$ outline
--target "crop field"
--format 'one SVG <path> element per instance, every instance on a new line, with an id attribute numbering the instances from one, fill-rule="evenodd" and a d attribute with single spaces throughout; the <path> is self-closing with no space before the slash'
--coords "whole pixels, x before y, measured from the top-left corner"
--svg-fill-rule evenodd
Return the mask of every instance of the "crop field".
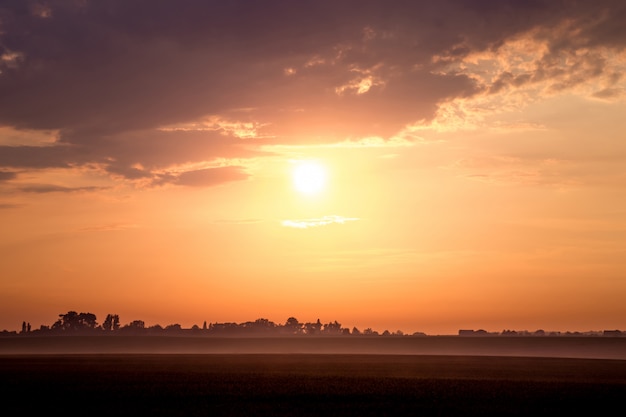
<path id="1" fill-rule="evenodd" d="M 458 416 L 479 415 L 483 416 L 592 415 L 620 414 L 626 408 L 626 361 L 613 359 L 562 358 L 499 356 L 327 354 L 49 354 L 7 355 L 0 355 L 0 391 L 2 415 L 161 416 Z"/>

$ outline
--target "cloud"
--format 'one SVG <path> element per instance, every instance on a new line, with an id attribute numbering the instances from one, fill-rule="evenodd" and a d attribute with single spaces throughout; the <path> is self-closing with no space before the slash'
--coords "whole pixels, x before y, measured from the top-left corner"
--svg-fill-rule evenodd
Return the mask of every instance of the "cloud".
<path id="1" fill-rule="evenodd" d="M 429 58 L 433 49 L 450 46 L 448 37 L 430 38 L 435 27 L 427 19 L 446 12 L 434 9 L 428 11 L 405 2 L 389 18 L 398 20 L 399 32 L 386 34 L 388 22 L 378 16 L 379 8 L 350 2 L 340 4 L 306 1 L 293 5 L 280 1 L 266 2 L 263 7 L 246 4 L 190 1 L 184 9 L 168 2 L 139 2 L 110 1 L 106 8 L 94 2 L 77 5 L 67 1 L 51 7 L 50 17 L 43 26 L 38 15 L 25 13 L 10 4 L 3 11 L 3 44 L 6 50 L 24 57 L 10 68 L 5 68 L 0 84 L 3 93 L 0 104 L 12 104 L 1 117 L 6 124 L 35 129 L 60 129 L 63 142 L 81 142 L 91 135 L 153 128 L 158 125 L 181 123 L 242 108 L 254 109 L 258 117 L 285 118 L 284 110 L 304 108 L 304 118 L 320 120 L 319 129 L 327 132 L 340 128 L 332 120 L 337 109 L 352 117 L 351 130 L 368 119 L 366 115 L 390 106 L 395 107 L 394 118 L 403 122 L 414 112 L 432 112 L 435 101 L 471 87 L 463 77 L 431 74 L 427 68 L 415 71 L 414 64 Z M 413 37 L 430 41 L 417 50 L 404 43 Z M 335 90 L 358 83 L 347 89 L 362 93 L 337 96 Z M 297 69 L 293 76 L 285 77 L 285 66 Z M 422 24 L 413 26 L 407 17 L 417 18 Z M 412 51 L 415 61 L 407 60 L 405 53 Z M 405 109 L 407 101 L 414 109 Z"/>
<path id="2" fill-rule="evenodd" d="M 533 2 L 444 0 L 432 3 L 397 0 L 392 7 L 382 2 L 355 0 L 337 2 L 268 0 L 258 4 L 245 1 L 187 1 L 184 8 L 175 2 L 147 0 L 111 1 L 5 2 L 0 7 L 0 126 L 21 134 L 0 141 L 0 168 L 25 169 L 96 167 L 117 180 L 155 184 L 164 182 L 183 184 L 211 182 L 209 173 L 176 176 L 171 167 L 190 163 L 209 164 L 221 158 L 250 158 L 264 155 L 265 145 L 362 144 L 360 138 L 381 138 L 383 146 L 416 123 L 431 127 L 436 120 L 440 127 L 463 120 L 484 123 L 484 113 L 511 108 L 540 93 L 554 94 L 586 87 L 598 98 L 615 99 L 624 93 L 625 4 L 620 1 L 602 0 L 590 2 L 538 0 Z M 442 109 L 457 104 L 458 118 L 442 119 Z M 404 141 L 420 140 L 409 135 Z"/>
<path id="3" fill-rule="evenodd" d="M 593 92 L 593 97 L 606 100 L 616 99 L 622 97 L 626 96 L 626 89 L 621 87 L 615 88 L 608 87 L 594 93 Z"/>
<path id="4" fill-rule="evenodd" d="M 96 232 L 111 231 L 115 231 L 133 229 L 140 227 L 136 224 L 114 223 L 116 224 L 109 224 L 94 226 L 86 227 L 79 230 L 85 232 Z"/>
<path id="5" fill-rule="evenodd" d="M 14 179 L 17 177 L 17 173 L 16 172 L 6 171 L 0 171 L 0 182 L 2 181 L 6 181 Z"/>
<path id="6" fill-rule="evenodd" d="M 305 229 L 314 227 L 325 226 L 335 224 L 345 224 L 346 222 L 350 222 L 359 220 L 358 218 L 354 218 L 346 217 L 335 215 L 330 215 L 316 218 L 293 220 L 284 220 L 280 223 L 285 227 L 301 229 Z"/>
<path id="7" fill-rule="evenodd" d="M 553 23 L 532 26 L 485 49 L 473 49 L 466 45 L 463 54 L 456 54 L 454 49 L 434 58 L 442 65 L 441 72 L 447 74 L 464 74 L 476 81 L 479 92 L 471 96 L 448 101 L 438 108 L 436 116 L 432 121 L 427 121 L 426 126 L 438 130 L 485 127 L 485 116 L 520 110 L 529 103 L 560 94 L 576 94 L 590 98 L 613 100 L 622 97 L 626 88 L 626 53 L 624 49 L 626 43 L 619 36 L 626 36 L 623 26 L 615 27 L 616 21 L 626 15 L 626 5 L 604 1 L 592 7 L 568 3 L 567 15 L 560 11 Z M 609 37 L 605 27 L 611 27 L 613 37 Z"/>
<path id="8" fill-rule="evenodd" d="M 249 176 L 242 167 L 232 166 L 225 167 L 210 168 L 184 172 L 175 178 L 175 183 L 182 185 L 197 187 L 205 187 L 214 186 L 226 182 L 244 180 Z"/>
<path id="9" fill-rule="evenodd" d="M 164 131 L 156 130 L 134 132 L 95 138 L 82 144 L 60 144 L 49 146 L 0 146 L 0 167 L 24 169 L 33 169 L 87 167 L 101 171 L 114 177 L 128 181 L 155 184 L 162 182 L 164 178 L 164 173 L 176 166 L 193 161 L 202 162 L 233 158 L 246 158 L 272 154 L 267 151 L 250 149 L 239 139 L 213 132 L 193 131 Z"/>
<path id="10" fill-rule="evenodd" d="M 60 167 L 61 168 L 68 168 L 75 164 L 81 165 L 89 161 L 90 158 L 86 157 L 83 152 L 81 152 L 68 146 L 0 146 L 0 166 L 10 168 L 30 168 L 35 169 Z"/>
<path id="11" fill-rule="evenodd" d="M 238 138 L 254 138 L 263 137 L 259 130 L 264 126 L 253 121 L 231 120 L 225 119 L 214 115 L 190 122 L 180 123 L 159 128 L 162 131 L 217 131 L 226 135 L 231 135 Z"/>
<path id="12" fill-rule="evenodd" d="M 43 194 L 48 193 L 59 192 L 64 193 L 87 192 L 99 191 L 104 190 L 109 188 L 107 187 L 88 186 L 80 187 L 69 187 L 51 184 L 34 184 L 30 185 L 25 185 L 17 188 L 21 191 L 29 193 Z"/>
<path id="13" fill-rule="evenodd" d="M 91 146 L 95 147 L 94 154 L 107 155 L 98 161 L 105 171 L 129 179 L 155 177 L 158 172 L 166 171 L 174 166 L 196 162 L 213 161 L 220 159 L 237 159 L 248 158 L 272 154 L 255 149 L 251 149 L 243 140 L 232 136 L 224 135 L 214 131 L 190 130 L 173 130 L 169 131 L 157 130 L 132 132 L 116 135 L 99 140 L 95 140 L 89 145 L 85 145 L 80 148 Z"/>
<path id="14" fill-rule="evenodd" d="M 0 126 L 0 146 L 47 146 L 54 143 L 58 137 L 58 132 L 42 130 L 22 130 L 13 128 L 9 126 Z"/>
<path id="15" fill-rule="evenodd" d="M 395 136 L 388 139 L 384 139 L 380 137 L 368 137 L 356 139 L 348 138 L 345 140 L 333 143 L 302 144 L 292 145 L 268 145 L 263 147 L 264 150 L 283 149 L 314 148 L 354 148 L 358 149 L 371 148 L 397 148 L 410 147 L 415 145 L 415 140 L 410 140 L 406 138 L 407 134 L 400 136 Z"/>

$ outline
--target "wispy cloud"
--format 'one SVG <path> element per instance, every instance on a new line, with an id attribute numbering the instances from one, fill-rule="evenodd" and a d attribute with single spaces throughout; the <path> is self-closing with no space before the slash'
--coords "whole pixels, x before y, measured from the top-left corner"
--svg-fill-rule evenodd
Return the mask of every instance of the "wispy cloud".
<path id="1" fill-rule="evenodd" d="M 24 192 L 31 193 L 41 193 L 39 194 L 58 192 L 64 193 L 85 192 L 101 191 L 110 188 L 108 187 L 87 186 L 79 187 L 69 187 L 51 184 L 35 184 L 31 185 L 26 185 L 18 188 L 19 190 Z"/>
<path id="2" fill-rule="evenodd" d="M 228 135 L 243 139 L 250 138 L 257 138 L 264 137 L 260 129 L 266 125 L 256 122 L 247 120 L 247 121 L 228 119 L 217 116 L 205 117 L 193 122 L 180 123 L 159 128 L 158 130 L 165 131 L 218 131 L 224 135 Z"/>
<path id="3" fill-rule="evenodd" d="M 408 138 L 401 136 L 394 136 L 388 139 L 382 138 L 383 137 L 371 136 L 373 137 L 355 138 L 349 138 L 341 141 L 330 143 L 295 144 L 287 144 L 267 145 L 262 148 L 270 150 L 275 149 L 293 149 L 316 148 L 327 148 L 329 149 L 338 148 L 401 148 L 415 146 L 415 140 L 409 140 L 414 138 Z"/>
<path id="4" fill-rule="evenodd" d="M 285 227 L 295 228 L 300 229 L 305 229 L 310 228 L 330 225 L 335 224 L 346 224 L 344 223 L 360 220 L 359 218 L 347 217 L 335 215 L 330 215 L 317 218 L 302 219 L 292 220 L 283 220 L 281 224 Z"/>
<path id="5" fill-rule="evenodd" d="M 114 224 L 108 224 L 86 227 L 79 230 L 85 232 L 92 232 L 113 231 L 126 230 L 130 229 L 134 229 L 140 226 L 136 224 L 122 223 L 116 223 Z"/>
<path id="6" fill-rule="evenodd" d="M 248 174 L 241 167 L 233 166 L 209 168 L 185 172 L 179 175 L 176 180 L 177 184 L 198 187 L 204 187 L 218 185 L 226 182 L 244 180 L 248 178 Z"/>

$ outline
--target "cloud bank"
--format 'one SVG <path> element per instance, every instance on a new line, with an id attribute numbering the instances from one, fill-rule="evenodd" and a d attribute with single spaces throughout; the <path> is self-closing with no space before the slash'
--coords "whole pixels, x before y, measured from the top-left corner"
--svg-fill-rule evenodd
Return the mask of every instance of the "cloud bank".
<path id="1" fill-rule="evenodd" d="M 148 186 L 165 185 L 208 186 L 249 177 L 242 165 L 223 168 L 217 161 L 267 156 L 268 145 L 305 145 L 359 143 L 373 137 L 395 144 L 414 128 L 479 123 L 484 112 L 515 106 L 536 96 L 576 90 L 599 99 L 615 100 L 624 96 L 626 29 L 626 7 L 622 1 L 476 1 L 447 0 L 436 2 L 350 0 L 338 2 L 302 1 L 190 1 L 138 0 L 83 1 L 63 0 L 51 2 L 8 0 L 0 8 L 0 181 L 16 179 L 12 171 L 28 171 L 33 175 L 51 168 L 70 169 L 79 167 L 108 175 L 113 180 Z M 22 187 L 21 191 L 44 192 L 46 187 Z"/>

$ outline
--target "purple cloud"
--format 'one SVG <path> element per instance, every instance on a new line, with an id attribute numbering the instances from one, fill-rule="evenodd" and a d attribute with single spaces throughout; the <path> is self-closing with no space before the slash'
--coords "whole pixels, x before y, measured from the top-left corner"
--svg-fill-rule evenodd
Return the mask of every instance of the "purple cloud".
<path id="1" fill-rule="evenodd" d="M 47 146 L 0 146 L 0 169 L 33 169 L 96 166 L 118 179 L 164 182 L 213 184 L 210 174 L 170 175 L 170 167 L 188 163 L 205 163 L 221 158 L 246 158 L 263 156 L 257 145 L 339 142 L 347 138 L 376 136 L 390 138 L 408 124 L 434 118 L 439 104 L 460 97 L 468 97 L 557 75 L 551 59 L 566 51 L 599 46 L 622 48 L 626 45 L 625 10 L 624 2 L 604 0 L 589 2 L 537 0 L 532 2 L 451 0 L 436 2 L 351 0 L 338 2 L 304 1 L 186 1 L 182 7 L 178 2 L 157 0 L 60 1 L 43 5 L 39 2 L 13 0 L 0 5 L 0 124 L 20 129 L 58 131 L 58 142 Z M 550 52 L 539 62 L 534 75 L 502 75 L 490 86 L 482 85 L 469 72 L 446 70 L 446 66 L 475 52 L 496 50 L 516 35 L 540 28 L 539 35 L 549 39 Z M 192 123 L 211 116 L 237 121 L 246 121 L 259 126 L 256 138 L 243 139 L 228 130 L 162 131 L 163 126 Z M 552 29 L 567 21 L 581 29 L 575 39 L 552 36 Z M 584 63 L 595 71 L 603 71 L 602 59 L 590 54 Z M 562 79 L 553 88 L 568 88 L 578 79 Z M 229 181 L 248 177 L 231 174 L 219 177 Z"/>

